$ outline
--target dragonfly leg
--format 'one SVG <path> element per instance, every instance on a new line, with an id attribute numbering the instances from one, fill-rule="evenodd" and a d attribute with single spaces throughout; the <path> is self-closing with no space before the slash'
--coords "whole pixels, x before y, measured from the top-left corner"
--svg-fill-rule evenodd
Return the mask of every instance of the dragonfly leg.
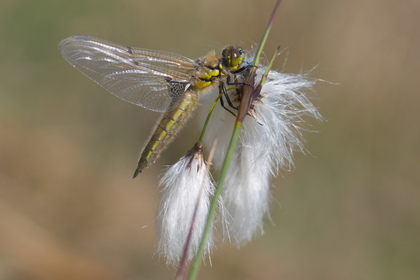
<path id="1" fill-rule="evenodd" d="M 223 95 L 220 99 L 220 103 L 223 108 L 234 116 L 236 117 L 236 114 L 234 113 L 228 108 L 224 105 L 223 96 L 224 96 L 229 106 L 230 107 L 236 110 L 238 110 L 238 108 L 234 106 L 230 99 L 225 86 L 224 83 L 220 83 L 219 88 L 219 92 L 222 93 L 223 93 Z"/>
<path id="2" fill-rule="evenodd" d="M 235 107 L 231 101 L 226 89 L 224 83 L 220 83 L 219 88 L 220 95 L 223 91 L 224 98 L 225 97 L 227 102 L 229 106 L 230 107 L 236 110 L 238 110 L 238 107 Z M 226 84 L 231 85 L 247 85 L 252 87 L 254 87 L 249 84 L 245 83 L 234 82 L 232 84 L 230 81 L 230 76 L 228 75 L 227 77 Z M 221 106 L 230 113 L 234 116 L 237 117 L 237 115 L 230 110 L 224 105 L 223 96 L 220 99 Z M 240 96 L 240 89 L 237 87 L 235 88 L 238 96 Z M 247 114 L 247 115 L 253 117 L 248 111 Z M 259 121 L 258 123 L 261 125 L 262 125 Z"/>
<path id="3" fill-rule="evenodd" d="M 242 82 L 238 82 L 237 79 L 235 82 L 231 82 L 230 80 L 231 76 L 229 75 L 227 75 L 226 84 L 228 85 L 232 85 L 236 86 L 241 85 L 246 85 L 251 87 L 254 88 L 251 84 L 246 83 Z M 238 70 L 241 70 L 242 71 L 246 69 L 245 67 L 239 69 L 237 70 L 232 72 L 230 72 L 234 74 L 235 71 L 236 74 Z"/>

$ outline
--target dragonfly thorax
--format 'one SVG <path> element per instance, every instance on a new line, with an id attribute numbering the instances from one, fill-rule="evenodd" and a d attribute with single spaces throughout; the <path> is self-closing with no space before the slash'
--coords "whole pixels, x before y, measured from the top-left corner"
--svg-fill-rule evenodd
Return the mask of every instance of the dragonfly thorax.
<path id="1" fill-rule="evenodd" d="M 199 89 L 204 88 L 211 85 L 213 80 L 221 75 L 221 64 L 214 51 L 212 51 L 203 57 L 196 60 L 197 70 L 193 84 L 192 82 L 194 88 Z"/>
<path id="2" fill-rule="evenodd" d="M 195 77 L 195 81 L 192 82 L 193 87 L 197 89 L 204 88 L 211 85 L 214 79 L 220 77 L 223 73 L 226 74 L 230 71 L 236 70 L 240 67 L 242 63 L 244 58 L 244 54 L 241 48 L 232 46 L 226 46 L 222 52 L 222 58 L 218 59 L 214 51 L 210 52 L 205 56 L 196 60 L 197 70 Z"/>

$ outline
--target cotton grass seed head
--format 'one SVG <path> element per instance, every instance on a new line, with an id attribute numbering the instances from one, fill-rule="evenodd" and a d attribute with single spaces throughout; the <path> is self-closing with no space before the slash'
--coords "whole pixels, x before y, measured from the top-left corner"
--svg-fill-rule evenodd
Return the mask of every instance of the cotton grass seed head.
<path id="1" fill-rule="evenodd" d="M 186 261 L 190 260 L 195 254 L 201 239 L 209 208 L 210 198 L 213 195 L 214 187 L 204 161 L 201 147 L 197 145 L 192 149 L 174 165 L 168 168 L 160 180 L 160 184 L 162 188 L 162 196 L 158 207 L 157 222 L 158 250 L 165 259 L 168 265 L 176 266 L 180 260 L 186 247 L 187 239 L 189 243 L 186 257 Z M 210 251 L 212 244 L 212 238 L 211 233 L 207 239 L 206 252 Z M 188 240 L 190 231 L 191 234 Z"/>
<path id="2" fill-rule="evenodd" d="M 221 214 L 225 219 L 225 237 L 238 246 L 250 240 L 256 235 L 263 233 L 263 218 L 268 214 L 270 198 L 270 183 L 272 178 L 277 175 L 280 169 L 290 170 L 293 166 L 293 155 L 295 151 L 304 151 L 304 143 L 301 132 L 307 129 L 306 119 L 310 117 L 321 120 L 321 116 L 309 99 L 309 94 L 313 93 L 313 87 L 317 80 L 310 78 L 308 74 L 285 74 L 270 70 L 266 82 L 263 86 L 259 97 L 253 103 L 249 112 L 250 116 L 245 118 L 239 139 L 228 173 L 222 193 L 222 199 L 227 213 Z M 207 135 L 210 142 L 214 136 L 219 136 L 220 140 L 215 154 L 214 165 L 215 169 L 219 170 L 223 161 L 234 121 L 234 117 L 223 109 L 219 109 Z M 231 100 L 237 104 L 240 100 L 235 91 L 230 91 Z M 257 81 L 259 81 L 266 68 L 262 66 L 257 71 Z"/>

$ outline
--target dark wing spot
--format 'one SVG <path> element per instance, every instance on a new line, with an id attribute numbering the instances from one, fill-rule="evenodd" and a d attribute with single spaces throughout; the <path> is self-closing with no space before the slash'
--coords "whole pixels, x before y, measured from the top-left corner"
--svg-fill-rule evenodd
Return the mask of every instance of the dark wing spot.
<path id="1" fill-rule="evenodd" d="M 165 79 L 168 83 L 168 91 L 169 95 L 172 99 L 172 101 L 169 106 L 169 107 L 173 108 L 180 100 L 181 99 L 180 96 L 182 96 L 186 90 L 188 83 L 180 82 L 176 82 L 171 79 L 172 78 L 166 77 Z"/>
<path id="2" fill-rule="evenodd" d="M 170 80 L 168 79 L 170 78 L 166 78 L 166 80 L 168 83 L 168 90 L 172 98 L 173 97 L 177 97 L 183 94 L 185 91 L 188 84 L 188 83 L 175 82 Z"/>

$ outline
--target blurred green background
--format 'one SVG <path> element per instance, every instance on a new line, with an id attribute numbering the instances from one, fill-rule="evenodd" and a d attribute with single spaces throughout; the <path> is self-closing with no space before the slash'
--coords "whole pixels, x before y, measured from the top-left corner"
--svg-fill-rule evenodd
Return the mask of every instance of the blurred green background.
<path id="1" fill-rule="evenodd" d="M 203 55 L 212 49 L 219 50 L 227 44 L 241 45 L 245 50 L 258 43 L 274 5 L 275 0 L 154 1 L 112 0 L 66 1 L 1 0 L 0 8 L 0 279 L 172 279 L 174 271 L 163 264 L 155 253 L 153 220 L 159 194 L 157 179 L 163 166 L 174 162 L 193 144 L 188 136 L 198 129 L 192 122 L 159 161 L 135 180 L 131 179 L 139 152 L 159 115 L 121 101 L 92 82 L 64 61 L 57 50 L 57 43 L 69 35 L 86 34 L 127 45 L 171 51 L 193 58 Z M 296 155 L 296 170 L 283 173 L 274 183 L 271 222 L 267 221 L 265 235 L 238 250 L 231 245 L 219 243 L 212 256 L 212 266 L 204 266 L 199 279 L 416 279 L 420 272 L 419 176 L 420 140 L 420 55 L 420 1 L 410 1 L 307 1 L 283 1 L 265 51 L 269 57 L 278 45 L 289 50 L 285 72 L 297 73 L 318 66 L 313 76 L 338 84 L 321 83 L 316 87 L 319 99 L 314 101 L 328 122 L 312 124 L 317 133 L 306 133 L 310 156 Z M 286 54 L 276 60 L 276 68 L 282 69 Z"/>

